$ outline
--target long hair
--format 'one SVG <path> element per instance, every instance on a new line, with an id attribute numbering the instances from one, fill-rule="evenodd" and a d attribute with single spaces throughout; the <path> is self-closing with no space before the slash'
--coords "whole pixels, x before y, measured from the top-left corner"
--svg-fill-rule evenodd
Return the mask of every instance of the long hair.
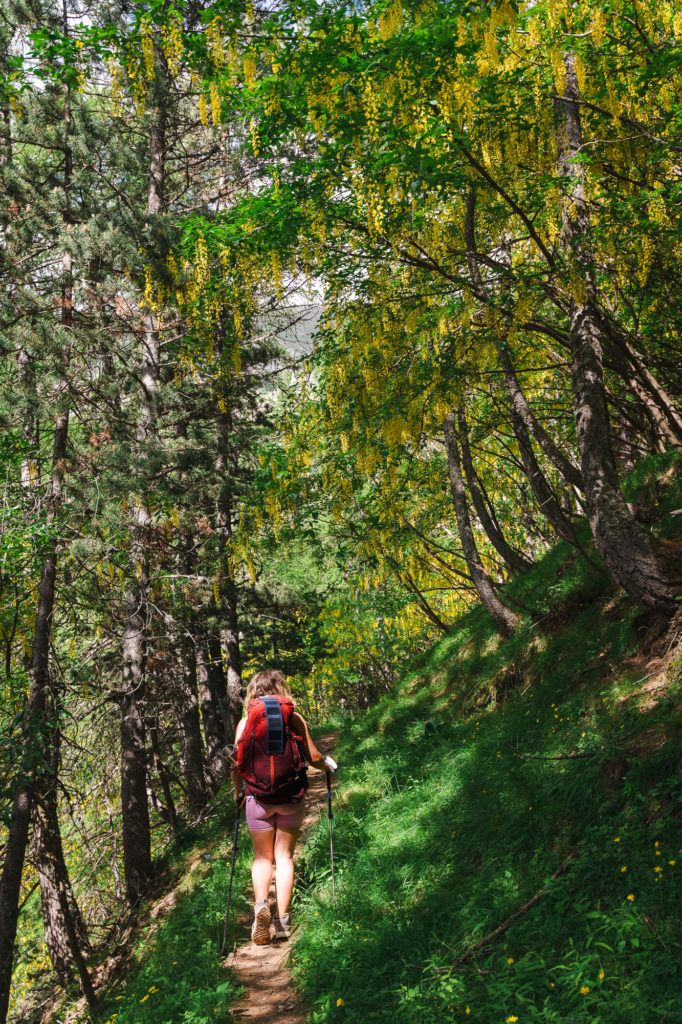
<path id="1" fill-rule="evenodd" d="M 247 687 L 244 704 L 247 709 L 251 701 L 266 695 L 277 695 L 293 699 L 284 675 L 279 669 L 265 669 L 254 674 Z"/>

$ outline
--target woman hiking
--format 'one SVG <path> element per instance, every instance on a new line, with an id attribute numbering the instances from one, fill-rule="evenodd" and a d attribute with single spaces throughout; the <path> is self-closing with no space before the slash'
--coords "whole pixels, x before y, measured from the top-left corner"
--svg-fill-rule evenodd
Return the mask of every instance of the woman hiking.
<path id="1" fill-rule="evenodd" d="M 292 696 L 282 671 L 266 669 L 255 674 L 248 685 L 244 703 L 246 717 L 241 720 L 236 730 L 237 764 L 230 770 L 236 801 L 239 805 L 246 790 L 246 819 L 253 845 L 252 878 L 255 896 L 254 919 L 251 931 L 252 940 L 259 945 L 269 943 L 272 917 L 268 899 L 274 859 L 277 911 L 274 921 L 275 939 L 287 939 L 290 933 L 289 909 L 294 879 L 293 855 L 305 811 L 306 771 L 309 764 L 332 771 L 337 767 L 332 758 L 321 754 L 312 740 L 305 719 L 295 710 Z"/>

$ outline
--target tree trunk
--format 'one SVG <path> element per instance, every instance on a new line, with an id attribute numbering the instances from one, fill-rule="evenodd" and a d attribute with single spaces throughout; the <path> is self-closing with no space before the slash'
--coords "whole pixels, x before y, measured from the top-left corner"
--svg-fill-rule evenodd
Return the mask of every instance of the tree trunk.
<path id="1" fill-rule="evenodd" d="M 36 789 L 35 766 L 46 761 L 45 730 L 49 728 L 46 718 L 46 704 L 49 685 L 49 654 L 54 606 L 57 559 L 56 541 L 52 529 L 63 501 L 63 477 L 68 431 L 69 415 L 68 408 L 59 412 L 56 418 L 53 447 L 51 485 L 47 503 L 47 536 L 50 547 L 43 559 L 34 632 L 31 671 L 31 682 L 23 728 L 21 762 L 17 775 L 0 887 L 0 1023 L 5 1021 L 9 1003 L 14 943 L 19 911 L 19 896 L 32 807 Z"/>
<path id="2" fill-rule="evenodd" d="M 517 617 L 500 599 L 495 591 L 492 581 L 484 568 L 476 545 L 470 520 L 456 434 L 454 413 L 450 412 L 446 417 L 443 426 L 452 495 L 460 540 L 469 573 L 483 604 L 494 620 L 502 636 L 510 636 L 516 627 Z"/>
<path id="3" fill-rule="evenodd" d="M 199 642 L 196 648 L 196 670 L 208 765 L 212 775 L 217 779 L 224 778 L 225 772 L 222 751 L 228 741 L 221 712 L 219 697 L 215 687 L 215 673 L 211 664 L 208 644 Z M 229 737 L 230 743 L 233 737 Z"/>
<path id="4" fill-rule="evenodd" d="M 532 412 L 516 375 L 509 352 L 502 340 L 496 337 L 495 343 L 498 360 L 503 371 L 511 408 L 517 422 L 523 425 L 524 430 L 534 438 L 547 458 L 561 474 L 565 480 L 579 491 L 584 488 L 581 474 L 577 467 L 564 455 Z"/>
<path id="5" fill-rule="evenodd" d="M 500 366 L 503 372 L 513 417 L 516 423 L 522 425 L 524 431 L 532 436 L 548 459 L 562 475 L 566 481 L 580 491 L 583 487 L 580 471 L 563 453 L 534 415 L 530 407 L 516 375 L 505 338 L 501 337 L 497 330 L 493 330 L 492 336 Z M 478 262 L 478 253 L 475 237 L 475 222 L 476 192 L 473 187 L 468 194 L 465 216 L 464 230 L 472 289 L 481 302 L 490 306 L 490 296 Z"/>
<path id="6" fill-rule="evenodd" d="M 150 723 L 149 733 L 155 768 L 164 797 L 166 818 L 174 834 L 178 833 L 178 821 L 176 809 L 171 790 L 168 775 L 160 751 L 157 720 L 156 719 Z"/>
<path id="7" fill-rule="evenodd" d="M 49 660 L 55 599 L 58 539 L 57 522 L 63 502 L 63 485 L 69 425 L 69 398 L 65 381 L 70 355 L 67 344 L 61 352 L 64 380 L 58 393 L 53 442 L 50 487 L 46 503 L 46 550 L 43 556 L 31 656 L 31 679 L 21 738 L 22 748 L 20 763 L 17 771 L 0 887 L 0 1024 L 5 1024 L 9 1003 L 14 947 L 19 911 L 19 897 L 32 808 L 41 784 L 36 777 L 36 769 L 46 768 L 50 761 L 48 694 L 50 685 Z M 84 993 L 92 1013 L 96 1011 L 96 998 L 78 944 L 65 895 L 62 890 L 62 912 L 72 952 L 77 965 Z M 64 253 L 61 295 L 61 324 L 67 339 L 73 327 L 73 269 L 71 252 Z M 69 137 L 71 113 L 68 90 L 64 107 L 65 140 L 64 145 L 64 188 L 68 219 L 72 170 L 72 156 Z"/>
<path id="8" fill-rule="evenodd" d="M 523 465 L 534 495 L 541 510 L 558 535 L 572 544 L 576 543 L 575 532 L 571 522 L 565 515 L 536 458 L 530 437 L 534 435 L 549 458 L 562 474 L 565 480 L 578 488 L 583 487 L 580 474 L 570 461 L 562 454 L 532 413 L 517 379 L 506 343 L 493 327 L 492 336 L 499 362 L 504 374 L 509 403 L 512 425 L 517 441 Z M 465 235 L 468 253 L 468 263 L 473 290 L 482 302 L 489 304 L 490 300 L 487 285 L 482 276 L 478 261 L 474 221 L 476 201 L 476 192 L 472 189 L 469 193 L 465 218 Z"/>
<path id="9" fill-rule="evenodd" d="M 228 737 L 233 737 L 242 714 L 242 669 L 239 633 L 238 595 L 230 549 L 232 530 L 232 483 L 229 460 L 231 424 L 228 402 L 230 396 L 224 395 L 225 411 L 218 409 L 216 413 L 216 447 L 215 470 L 219 486 L 216 508 L 218 551 L 220 570 L 218 597 L 219 610 L 222 621 L 221 638 L 227 661 L 227 681 L 226 730 Z M 222 351 L 222 332 L 217 332 L 216 344 L 218 352 Z"/>
<path id="10" fill-rule="evenodd" d="M 124 625 L 122 690 L 120 698 L 121 791 L 122 842 L 126 896 L 132 907 L 137 903 L 152 872 L 150 824 L 147 802 L 147 772 L 145 727 L 140 706 L 144 685 L 144 639 L 146 631 L 146 611 L 143 594 L 131 589 L 127 593 Z"/>
<path id="11" fill-rule="evenodd" d="M 632 393 L 642 404 L 661 438 L 665 443 L 677 448 L 682 448 L 682 417 L 678 411 L 672 398 L 648 368 L 645 357 L 631 343 L 623 331 L 605 317 L 602 322 L 607 336 L 608 352 L 615 366 Z"/>
<path id="12" fill-rule="evenodd" d="M 563 97 L 556 96 L 558 128 L 558 173 L 568 181 L 564 198 L 561 239 L 569 261 L 584 282 L 584 298 L 572 298 L 570 312 L 571 371 L 576 429 L 588 517 L 597 548 L 611 574 L 627 592 L 647 605 L 673 611 L 675 598 L 668 579 L 656 560 L 650 535 L 640 528 L 631 515 L 622 496 L 611 440 L 610 422 L 603 378 L 603 332 L 589 245 L 589 215 L 584 186 L 584 173 L 580 158 L 582 142 L 578 84 L 572 54 L 565 54 L 565 89 Z"/>
<path id="13" fill-rule="evenodd" d="M 130 579 L 125 601 L 122 660 L 123 666 L 121 709 L 121 776 L 123 847 L 127 897 L 132 906 L 139 900 L 152 870 L 150 826 L 147 802 L 147 769 L 144 718 L 139 705 L 144 696 L 149 574 L 148 541 L 149 514 L 145 500 L 137 500 L 132 509 L 129 527 L 130 549 Z M 157 318 L 153 309 L 145 310 L 140 376 L 142 387 L 142 404 L 137 439 L 140 451 L 145 451 L 154 436 L 156 423 L 156 405 L 160 360 L 160 341 Z M 166 127 L 165 98 L 162 93 L 164 83 L 157 78 L 154 98 L 157 104 L 150 128 L 150 156 L 146 216 L 152 221 L 164 208 Z"/>
<path id="14" fill-rule="evenodd" d="M 71 919 L 73 932 L 80 949 L 89 949 L 89 941 L 81 913 L 73 893 L 64 856 L 58 815 L 57 794 L 57 782 L 59 767 L 60 730 L 55 718 L 57 711 L 51 697 L 47 706 L 53 720 L 46 728 L 44 734 L 46 761 L 36 787 L 36 797 L 33 808 L 33 843 L 35 860 L 40 882 L 41 903 L 46 943 L 55 974 L 62 985 L 69 980 L 75 962 L 69 937 L 70 930 L 63 911 L 64 901 Z"/>
<path id="15" fill-rule="evenodd" d="M 178 700 L 178 719 L 182 749 L 182 758 L 188 794 L 188 806 L 190 818 L 196 820 L 206 804 L 207 795 L 197 689 L 196 664 L 194 648 L 190 638 L 184 637 L 181 641 L 182 648 L 181 653 L 180 675 L 177 686 Z"/>
<path id="16" fill-rule="evenodd" d="M 457 417 L 461 457 L 469 491 L 481 526 L 498 553 L 512 573 L 525 573 L 532 567 L 532 563 L 508 544 L 499 526 L 493 519 L 488 509 L 481 484 L 473 464 L 469 444 L 467 422 L 463 411 L 460 407 Z"/>

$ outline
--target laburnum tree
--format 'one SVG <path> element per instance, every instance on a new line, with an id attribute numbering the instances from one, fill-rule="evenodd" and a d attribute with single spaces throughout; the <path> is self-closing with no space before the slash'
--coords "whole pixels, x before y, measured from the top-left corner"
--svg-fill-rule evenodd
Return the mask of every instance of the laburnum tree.
<path id="1" fill-rule="evenodd" d="M 680 15 L 673 5 L 615 3 L 608 13 L 589 4 L 394 4 L 355 11 L 331 6 L 273 18 L 275 46 L 264 47 L 254 101 L 263 111 L 259 142 L 300 220 L 301 248 L 328 283 L 329 318 L 337 323 L 338 344 L 320 350 L 329 385 L 318 413 L 346 436 L 346 443 L 364 460 L 366 433 L 382 433 L 389 446 L 402 443 L 407 458 L 446 423 L 451 477 L 455 452 L 452 407 L 474 404 L 482 375 L 496 371 L 504 387 L 515 456 L 536 506 L 560 536 L 574 541 L 574 512 L 586 511 L 596 549 L 617 582 L 645 604 L 672 610 L 674 590 L 648 532 L 636 521 L 621 492 L 616 446 L 625 438 L 633 454 L 680 446 L 679 379 L 675 369 L 678 308 L 670 290 L 679 258 L 676 163 L 679 97 L 669 74 L 679 57 Z M 492 598 L 471 542 L 467 542 L 469 573 L 504 632 L 513 624 Z M 292 159 L 278 160 L 280 139 L 298 134 L 299 151 Z M 461 494 L 458 532 L 468 536 Z M 367 318 L 376 326 L 362 340 Z"/>

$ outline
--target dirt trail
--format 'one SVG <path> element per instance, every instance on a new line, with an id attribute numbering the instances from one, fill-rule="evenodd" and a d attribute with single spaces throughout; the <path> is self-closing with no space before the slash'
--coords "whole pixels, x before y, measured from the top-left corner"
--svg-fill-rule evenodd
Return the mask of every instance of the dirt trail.
<path id="1" fill-rule="evenodd" d="M 304 1024 L 308 1013 L 294 990 L 288 965 L 290 946 L 289 942 L 272 942 L 264 946 L 257 946 L 249 939 L 252 915 L 241 917 L 238 923 L 238 946 L 224 959 L 224 964 L 232 970 L 246 989 L 245 997 L 233 1006 L 231 1012 L 234 1020 L 281 1024 Z M 302 829 L 303 837 L 311 824 L 318 820 L 321 809 L 326 813 L 327 792 L 325 774 L 312 768 L 309 773 L 309 788 L 306 802 L 307 807 Z M 334 732 L 315 738 L 315 744 L 322 753 L 331 753 L 336 737 Z M 274 880 L 270 890 L 271 910 L 275 905 Z M 243 827 L 248 843 L 248 831 Z"/>

